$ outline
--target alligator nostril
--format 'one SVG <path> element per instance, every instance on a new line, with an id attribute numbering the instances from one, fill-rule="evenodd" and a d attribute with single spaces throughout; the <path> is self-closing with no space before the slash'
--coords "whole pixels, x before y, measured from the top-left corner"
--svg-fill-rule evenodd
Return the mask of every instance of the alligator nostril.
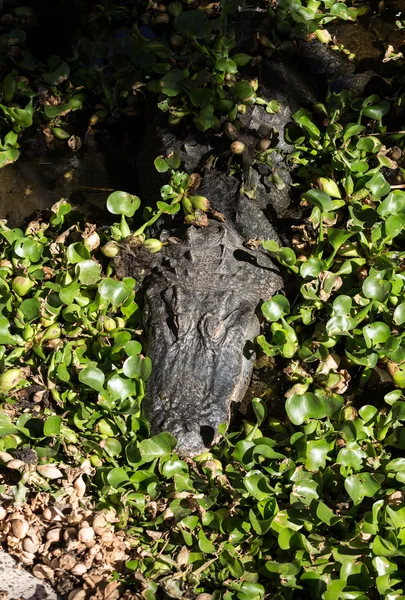
<path id="1" fill-rule="evenodd" d="M 210 426 L 201 426 L 200 429 L 200 434 L 204 444 L 207 447 L 211 445 L 212 443 L 214 438 L 215 432 L 214 428 Z"/>

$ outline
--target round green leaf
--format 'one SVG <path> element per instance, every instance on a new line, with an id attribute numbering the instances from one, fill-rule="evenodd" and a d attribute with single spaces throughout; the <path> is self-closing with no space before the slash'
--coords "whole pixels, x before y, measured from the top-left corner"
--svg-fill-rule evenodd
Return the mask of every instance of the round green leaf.
<path id="1" fill-rule="evenodd" d="M 282 317 L 288 315 L 290 312 L 290 305 L 288 300 L 285 296 L 281 295 L 276 295 L 270 300 L 263 303 L 261 309 L 264 316 L 268 321 L 273 322 L 278 321 Z"/>
<path id="2" fill-rule="evenodd" d="M 301 265 L 300 270 L 300 276 L 307 280 L 312 279 L 316 279 L 320 273 L 323 269 L 323 265 L 321 260 L 315 257 L 311 257 L 305 262 Z"/>
<path id="3" fill-rule="evenodd" d="M 120 442 L 116 439 L 112 438 L 103 441 L 103 446 L 107 454 L 111 457 L 118 456 L 121 454 L 122 450 L 122 446 Z"/>
<path id="4" fill-rule="evenodd" d="M 129 479 L 127 472 L 121 467 L 116 467 L 111 470 L 107 475 L 107 480 L 110 485 L 116 489 L 118 489 L 121 484 L 128 481 Z"/>
<path id="5" fill-rule="evenodd" d="M 249 63 L 252 59 L 252 57 L 246 54 L 242 53 L 239 53 L 232 56 L 232 60 L 234 61 L 237 66 L 244 66 Z"/>
<path id="6" fill-rule="evenodd" d="M 376 172 L 373 176 L 366 184 L 366 188 L 370 190 L 370 192 L 374 198 L 378 199 L 390 192 L 391 188 L 390 184 L 386 180 L 381 172 Z"/>
<path id="7" fill-rule="evenodd" d="M 378 215 L 386 217 L 384 216 L 394 215 L 400 213 L 405 212 L 405 192 L 398 190 L 394 190 L 381 202 L 377 209 Z"/>
<path id="8" fill-rule="evenodd" d="M 390 327 L 386 324 L 382 322 L 375 322 L 370 324 L 363 327 L 363 332 L 364 338 L 366 342 L 367 347 L 370 348 L 376 344 L 382 344 L 386 342 L 391 336 L 391 332 Z"/>
<path id="9" fill-rule="evenodd" d="M 323 212 L 329 212 L 332 208 L 332 202 L 331 198 L 328 194 L 321 190 L 317 189 L 311 189 L 303 195 L 303 199 L 318 207 Z"/>
<path id="10" fill-rule="evenodd" d="M 166 96 L 170 97 L 174 97 L 178 95 L 182 90 L 182 84 L 185 78 L 184 70 L 179 69 L 173 69 L 166 73 L 160 81 L 160 89 Z M 186 12 L 182 14 L 187 14 Z"/>
<path id="11" fill-rule="evenodd" d="M 350 316 L 339 315 L 333 317 L 327 321 L 326 326 L 326 331 L 328 336 L 332 337 L 336 335 L 340 335 L 345 334 L 350 331 L 356 327 L 356 321 Z"/>
<path id="12" fill-rule="evenodd" d="M 76 264 L 75 271 L 78 276 L 78 279 L 80 283 L 87 286 L 96 284 L 100 280 L 101 276 L 101 265 L 93 260 L 84 260 Z"/>
<path id="13" fill-rule="evenodd" d="M 380 302 L 384 302 L 389 295 L 392 287 L 391 283 L 378 278 L 374 275 L 367 277 L 364 281 L 362 286 L 362 290 L 365 297 L 371 299 L 376 300 Z"/>
<path id="14" fill-rule="evenodd" d="M 381 119 L 385 115 L 389 112 L 390 108 L 390 103 L 387 101 L 383 101 L 378 104 L 373 105 L 367 107 L 362 110 L 363 115 L 372 119 L 377 120 Z"/>
<path id="15" fill-rule="evenodd" d="M 254 97 L 255 93 L 254 89 L 245 81 L 239 81 L 231 88 L 231 92 L 242 102 L 252 97 Z"/>
<path id="16" fill-rule="evenodd" d="M 164 160 L 163 156 L 158 156 L 154 161 L 154 165 L 156 169 L 159 173 L 164 173 L 168 171 L 169 170 L 169 166 L 165 159 Z"/>
<path id="17" fill-rule="evenodd" d="M 171 452 L 175 447 L 177 442 L 171 434 L 165 432 L 151 437 L 151 438 L 143 440 L 139 443 L 139 451 L 144 462 L 150 462 L 156 458 L 164 456 L 171 453 Z"/>
<path id="18" fill-rule="evenodd" d="M 130 193 L 120 191 L 116 191 L 109 195 L 107 202 L 107 208 L 110 213 L 119 215 L 123 215 L 127 217 L 132 217 L 140 205 L 140 200 L 137 196 L 129 194 Z"/>
<path id="19" fill-rule="evenodd" d="M 89 387 L 95 390 L 100 392 L 103 388 L 105 378 L 104 374 L 100 369 L 93 365 L 89 365 L 79 371 L 78 377 L 80 382 Z"/>
<path id="20" fill-rule="evenodd" d="M 349 18 L 350 14 L 347 5 L 341 2 L 335 3 L 332 5 L 330 9 L 330 14 L 338 17 L 342 19 L 342 20 L 346 20 Z"/>
<path id="21" fill-rule="evenodd" d="M 129 296 L 131 292 L 126 285 L 122 281 L 118 281 L 110 278 L 106 278 L 98 285 L 98 290 L 101 297 L 109 302 L 115 306 L 121 305 Z"/>
<path id="22" fill-rule="evenodd" d="M 405 322 L 405 303 L 402 303 L 396 307 L 393 315 L 393 319 L 396 325 L 403 325 Z"/>
<path id="23" fill-rule="evenodd" d="M 27 299 L 22 301 L 19 308 L 23 314 L 26 322 L 29 322 L 39 317 L 41 313 L 40 309 L 41 305 L 39 300 L 35 298 L 30 298 L 32 299 Z"/>
<path id="24" fill-rule="evenodd" d="M 342 315 L 348 315 L 352 308 L 352 297 L 345 295 L 340 295 L 334 300 L 333 305 L 333 313 L 335 316 Z"/>
<path id="25" fill-rule="evenodd" d="M 389 215 L 384 224 L 385 232 L 387 238 L 392 239 L 404 232 L 405 226 L 405 214 L 401 213 L 394 215 L 395 214 Z"/>
<path id="26" fill-rule="evenodd" d="M 57 415 L 52 415 L 46 419 L 44 424 L 43 431 L 45 437 L 57 436 L 59 435 L 62 422 L 62 418 Z"/>
<path id="27" fill-rule="evenodd" d="M 364 472 L 347 477 L 344 481 L 344 485 L 346 490 L 353 500 L 354 504 L 360 503 L 364 497 L 373 497 L 379 490 L 381 486 L 371 474 L 366 472 Z"/>
<path id="28" fill-rule="evenodd" d="M 130 378 L 143 379 L 141 380 L 147 381 L 150 376 L 152 368 L 152 364 L 149 357 L 144 357 L 140 355 L 134 355 L 127 358 L 123 365 L 123 371 L 126 376 Z"/>
<path id="29" fill-rule="evenodd" d="M 91 255 L 87 247 L 81 242 L 75 242 L 77 243 L 70 244 L 67 249 L 66 255 L 68 262 L 72 264 L 76 264 L 80 262 L 89 260 L 91 259 Z"/>
<path id="30" fill-rule="evenodd" d="M 107 385 L 107 389 L 112 395 L 115 399 L 125 400 L 127 398 L 136 394 L 136 390 L 134 382 L 132 379 L 127 379 L 123 377 L 116 373 L 108 380 Z"/>
<path id="31" fill-rule="evenodd" d="M 324 405 L 320 398 L 314 394 L 309 392 L 303 395 L 295 394 L 289 397 L 286 402 L 286 411 L 289 418 L 294 425 L 300 425 L 310 418 L 321 419 L 326 417 Z"/>
<path id="32" fill-rule="evenodd" d="M 236 74 L 238 70 L 236 64 L 232 59 L 228 58 L 222 58 L 218 60 L 217 60 L 214 68 L 218 71 L 224 72 L 230 74 Z"/>
<path id="33" fill-rule="evenodd" d="M 42 255 L 44 248 L 43 244 L 37 241 L 27 237 L 23 237 L 16 240 L 14 247 L 14 251 L 17 256 L 21 258 L 25 258 L 35 263 L 39 261 Z"/>

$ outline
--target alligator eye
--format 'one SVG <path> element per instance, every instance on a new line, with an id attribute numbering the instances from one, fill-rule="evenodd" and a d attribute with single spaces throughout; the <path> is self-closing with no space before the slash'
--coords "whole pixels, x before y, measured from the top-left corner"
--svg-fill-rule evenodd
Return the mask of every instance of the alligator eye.
<path id="1" fill-rule="evenodd" d="M 224 324 L 217 316 L 207 313 L 201 319 L 198 326 L 200 332 L 204 338 L 204 336 L 214 341 L 219 341 L 224 331 Z"/>

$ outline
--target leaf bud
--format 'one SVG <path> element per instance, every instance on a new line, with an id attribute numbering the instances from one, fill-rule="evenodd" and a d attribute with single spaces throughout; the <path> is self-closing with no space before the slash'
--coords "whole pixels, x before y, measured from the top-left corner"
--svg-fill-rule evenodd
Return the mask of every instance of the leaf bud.
<path id="1" fill-rule="evenodd" d="M 328 194 L 333 198 L 341 198 L 341 194 L 336 182 L 329 178 L 320 177 L 317 181 L 319 188 Z"/>
<path id="2" fill-rule="evenodd" d="M 112 240 L 108 242 L 101 248 L 101 251 L 106 257 L 111 258 L 115 257 L 119 254 L 120 250 L 120 247 L 118 243 Z"/>
<path id="3" fill-rule="evenodd" d="M 0 393 L 5 394 L 12 390 L 12 389 L 16 387 L 21 379 L 22 374 L 21 373 L 21 369 L 17 368 L 13 368 L 6 371 L 0 375 Z"/>
<path id="4" fill-rule="evenodd" d="M 208 199 L 206 197 L 202 196 L 190 196 L 188 197 L 192 204 L 195 209 L 203 210 L 205 212 L 210 209 L 210 203 Z"/>
<path id="5" fill-rule="evenodd" d="M 224 125 L 224 131 L 227 137 L 232 140 L 237 140 L 239 136 L 239 133 L 237 129 L 231 123 L 227 122 Z"/>
<path id="6" fill-rule="evenodd" d="M 244 153 L 246 147 L 244 143 L 239 141 L 236 141 L 231 144 L 230 148 L 233 154 L 243 154 L 243 151 Z"/>
<path id="7" fill-rule="evenodd" d="M 154 238 L 150 238 L 146 240 L 145 240 L 143 244 L 151 253 L 156 253 L 156 252 L 160 251 L 163 246 L 162 242 L 159 240 Z"/>
<path id="8" fill-rule="evenodd" d="M 28 294 L 31 289 L 34 285 L 34 282 L 27 277 L 22 276 L 18 276 L 13 279 L 12 284 L 12 288 L 15 293 L 22 297 Z"/>

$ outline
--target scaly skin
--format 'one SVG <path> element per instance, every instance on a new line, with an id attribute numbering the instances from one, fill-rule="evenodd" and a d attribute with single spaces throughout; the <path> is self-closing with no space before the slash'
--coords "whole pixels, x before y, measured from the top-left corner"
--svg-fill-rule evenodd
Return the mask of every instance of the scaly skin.
<path id="1" fill-rule="evenodd" d="M 148 383 L 144 406 L 145 414 L 150 421 L 153 431 L 168 431 L 177 438 L 179 452 L 189 455 L 198 454 L 218 438 L 218 425 L 229 423 L 232 405 L 241 401 L 247 389 L 253 369 L 254 353 L 253 339 L 259 334 L 259 320 L 255 313 L 258 303 L 282 288 L 282 281 L 270 259 L 261 252 L 252 252 L 243 247 L 243 239 L 228 225 L 210 221 L 209 226 L 201 229 L 190 228 L 183 243 L 171 248 L 169 264 L 158 269 L 145 283 L 146 310 L 149 341 L 148 353 L 154 366 L 152 376 Z"/>

